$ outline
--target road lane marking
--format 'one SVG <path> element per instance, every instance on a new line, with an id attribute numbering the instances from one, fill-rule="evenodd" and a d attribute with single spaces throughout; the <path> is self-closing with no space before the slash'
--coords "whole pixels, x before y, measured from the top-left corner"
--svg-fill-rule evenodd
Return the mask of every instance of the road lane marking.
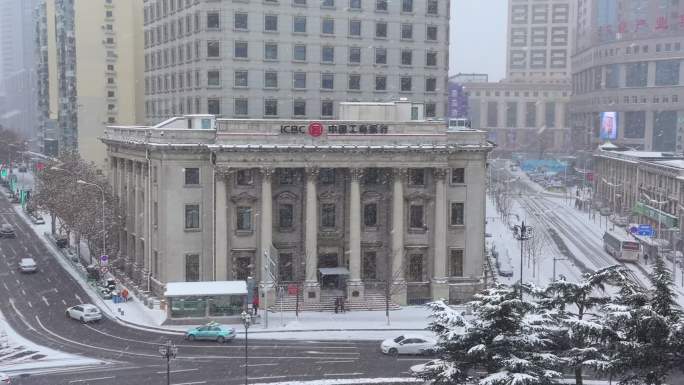
<path id="1" fill-rule="evenodd" d="M 83 303 L 83 301 L 79 295 L 77 294 L 75 294 L 76 299 L 80 302 L 78 303 Z"/>
<path id="2" fill-rule="evenodd" d="M 51 279 L 48 277 L 46 278 L 47 282 L 51 282 Z"/>
<path id="3" fill-rule="evenodd" d="M 63 299 L 61 300 L 64 305 L 67 306 L 67 304 L 65 300 Z"/>
<path id="4" fill-rule="evenodd" d="M 21 291 L 24 297 L 25 295 L 26 297 L 26 293 L 24 289 L 21 289 Z"/>
<path id="5" fill-rule="evenodd" d="M 170 384 L 173 385 L 193 385 L 204 384 L 208 383 L 205 381 L 200 381 L 198 382 L 188 382 L 182 383 Z"/>
<path id="6" fill-rule="evenodd" d="M 317 364 L 328 363 L 353 363 L 357 361 L 355 360 L 332 360 L 328 361 L 318 361 L 314 362 Z"/>
<path id="7" fill-rule="evenodd" d="M 168 373 L 177 373 L 194 371 L 198 371 L 200 369 L 196 368 L 191 368 L 193 369 L 184 369 L 172 370 Z M 157 374 L 165 374 L 168 372 L 164 371 L 158 371 Z"/>
<path id="8" fill-rule="evenodd" d="M 8 287 L 4 281 L 3 283 L 3 287 L 4 285 L 5 290 L 9 291 Z"/>
<path id="9" fill-rule="evenodd" d="M 353 376 L 362 375 L 365 373 L 359 372 L 355 372 L 351 373 L 325 373 L 322 375 L 327 376 Z"/>
<path id="10" fill-rule="evenodd" d="M 259 364 L 251 364 L 247 365 L 250 367 L 257 366 L 276 366 L 279 364 L 275 363 L 263 363 Z M 239 366 L 241 367 L 245 367 L 245 365 L 243 364 Z"/>
<path id="11" fill-rule="evenodd" d="M 30 308 L 33 308 L 32 304 L 29 300 L 27 303 Z"/>
<path id="12" fill-rule="evenodd" d="M 113 379 L 116 377 L 114 376 L 109 376 L 107 377 L 94 378 L 86 379 L 73 380 L 69 381 L 69 384 L 76 383 L 84 382 L 97 381 L 102 380 Z"/>
<path id="13" fill-rule="evenodd" d="M 398 358 L 395 360 L 400 361 L 424 361 L 428 358 L 422 357 L 424 358 Z"/>
<path id="14" fill-rule="evenodd" d="M 42 299 L 45 304 L 46 304 L 49 308 L 50 304 L 46 298 L 44 297 L 46 296 L 42 296 Z"/>

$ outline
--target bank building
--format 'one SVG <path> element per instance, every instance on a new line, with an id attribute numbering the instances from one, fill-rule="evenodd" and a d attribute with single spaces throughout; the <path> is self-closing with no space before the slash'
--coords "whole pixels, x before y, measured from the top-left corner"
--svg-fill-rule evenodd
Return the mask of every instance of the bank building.
<path id="1" fill-rule="evenodd" d="M 262 297 L 274 304 L 276 287 L 287 287 L 284 296 L 298 295 L 303 306 L 314 306 L 335 296 L 344 296 L 349 303 L 362 303 L 388 296 L 397 305 L 416 304 L 444 297 L 455 303 L 468 299 L 484 285 L 485 180 L 487 156 L 493 147 L 483 131 L 466 128 L 449 129 L 443 121 L 422 120 L 423 105 L 400 101 L 388 103 L 340 103 L 340 120 L 221 119 L 210 115 L 190 115 L 173 117 L 152 127 L 109 126 L 101 140 L 106 144 L 110 181 L 126 213 L 125 225 L 119 238 L 119 262 L 126 275 L 161 297 L 168 282 L 239 281 L 254 277 Z"/>

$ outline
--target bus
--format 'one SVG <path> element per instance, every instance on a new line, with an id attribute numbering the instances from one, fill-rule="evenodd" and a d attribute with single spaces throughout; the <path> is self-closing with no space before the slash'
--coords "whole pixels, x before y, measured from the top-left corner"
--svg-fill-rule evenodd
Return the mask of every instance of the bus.
<path id="1" fill-rule="evenodd" d="M 633 237 L 621 229 L 613 230 L 606 231 L 603 237 L 604 245 L 604 249 L 611 255 L 620 261 L 631 262 L 637 262 L 639 259 L 640 243 Z"/>

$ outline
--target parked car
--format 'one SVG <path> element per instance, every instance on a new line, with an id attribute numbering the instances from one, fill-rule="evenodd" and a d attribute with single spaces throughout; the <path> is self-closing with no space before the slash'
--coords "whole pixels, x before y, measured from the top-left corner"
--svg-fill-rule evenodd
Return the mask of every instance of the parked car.
<path id="1" fill-rule="evenodd" d="M 98 321 L 102 320 L 102 314 L 99 309 L 95 306 L 91 304 L 82 304 L 71 307 L 66 309 L 66 316 L 70 318 L 78 320 L 84 323 Z"/>
<path id="2" fill-rule="evenodd" d="M 0 238 L 15 238 L 16 236 L 15 231 L 12 225 L 6 223 L 1 225 L 0 226 Z"/>
<path id="3" fill-rule="evenodd" d="M 39 225 L 45 224 L 45 222 L 44 218 L 40 215 L 32 215 L 30 218 L 33 223 Z"/>
<path id="4" fill-rule="evenodd" d="M 414 365 L 410 367 L 409 372 L 412 376 L 418 376 L 429 373 L 433 371 L 439 371 L 443 364 L 442 360 L 432 360 L 425 363 L 421 364 Z"/>
<path id="5" fill-rule="evenodd" d="M 402 335 L 393 339 L 384 340 L 381 344 L 381 349 L 382 353 L 394 356 L 401 354 L 429 354 L 432 349 L 436 347 L 436 342 L 434 339 L 419 335 Z"/>
<path id="6" fill-rule="evenodd" d="M 213 340 L 219 343 L 222 343 L 231 341 L 236 337 L 235 329 L 212 322 L 206 325 L 189 329 L 185 334 L 185 338 L 191 341 L 198 340 Z"/>
<path id="7" fill-rule="evenodd" d="M 20 262 L 19 263 L 19 270 L 23 273 L 33 273 L 38 271 L 38 268 L 36 263 L 34 259 L 32 258 L 22 258 Z"/>
<path id="8" fill-rule="evenodd" d="M 3 373 L 0 373 L 0 384 L 11 384 L 11 378 L 7 375 Z"/>

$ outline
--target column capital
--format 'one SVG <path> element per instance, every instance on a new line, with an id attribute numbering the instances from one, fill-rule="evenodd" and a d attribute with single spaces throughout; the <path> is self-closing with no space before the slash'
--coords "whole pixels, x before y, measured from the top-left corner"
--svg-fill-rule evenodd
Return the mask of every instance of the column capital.
<path id="1" fill-rule="evenodd" d="M 448 173 L 448 170 L 444 168 L 435 168 L 433 171 L 435 178 L 439 180 L 445 180 Z"/>
<path id="2" fill-rule="evenodd" d="M 307 179 L 315 181 L 318 176 L 320 172 L 320 168 L 318 167 L 313 166 L 311 167 L 306 167 L 305 170 L 305 174 Z"/>
<path id="3" fill-rule="evenodd" d="M 275 171 L 275 168 L 271 167 L 263 167 L 259 169 L 259 171 L 263 177 L 270 180 L 273 175 Z"/>
<path id="4" fill-rule="evenodd" d="M 362 178 L 364 173 L 364 169 L 362 168 L 350 168 L 350 174 L 352 181 L 358 181 Z"/>
<path id="5" fill-rule="evenodd" d="M 224 166 L 216 166 L 215 169 L 214 168 L 217 179 L 227 179 L 231 173 L 231 172 L 235 171 L 232 168 Z"/>
<path id="6" fill-rule="evenodd" d="M 392 168 L 392 177 L 396 180 L 398 179 L 403 181 L 408 175 L 408 169 L 406 168 Z"/>

